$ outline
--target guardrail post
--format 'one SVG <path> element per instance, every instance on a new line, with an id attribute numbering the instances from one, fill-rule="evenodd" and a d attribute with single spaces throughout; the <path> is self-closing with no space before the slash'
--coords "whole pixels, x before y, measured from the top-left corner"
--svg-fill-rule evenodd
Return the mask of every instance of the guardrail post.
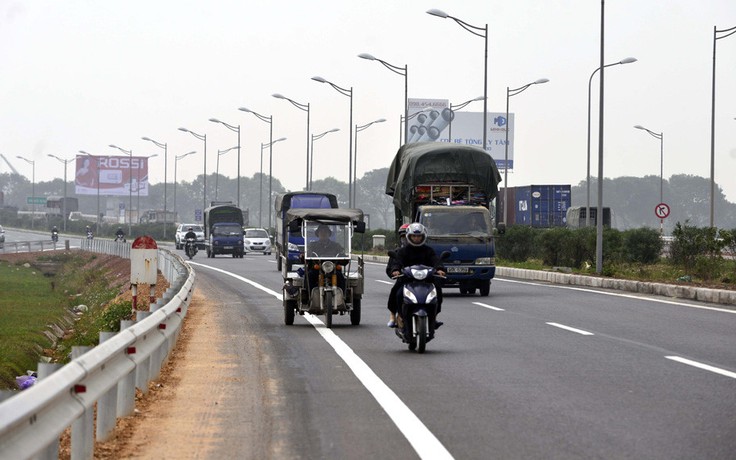
<path id="1" fill-rule="evenodd" d="M 56 371 L 60 369 L 64 365 L 57 363 L 51 363 L 39 362 L 37 368 L 37 378 L 40 380 L 48 377 Z M 43 451 L 37 454 L 36 459 L 41 460 L 45 459 L 54 460 L 58 459 L 59 445 L 58 438 L 57 440 L 48 445 Z"/>
<path id="2" fill-rule="evenodd" d="M 107 440 L 114 429 L 116 423 L 117 385 L 108 390 L 105 394 L 101 396 L 97 403 L 97 415 L 96 436 L 98 440 L 103 441 Z M 112 332 L 100 332 L 99 338 L 100 344 L 116 335 Z"/>
<path id="3" fill-rule="evenodd" d="M 71 436 L 71 459 L 92 459 L 94 451 L 94 407 L 84 410 L 83 414 L 72 423 Z M 94 347 L 87 346 L 72 346 L 72 359 L 76 359 Z"/>
<path id="4" fill-rule="evenodd" d="M 142 361 L 136 368 L 135 384 L 145 395 L 148 391 L 148 383 L 150 379 L 151 372 L 150 372 L 152 360 L 150 356 Z M 141 321 L 151 314 L 150 312 L 138 311 L 136 316 L 137 321 Z"/>

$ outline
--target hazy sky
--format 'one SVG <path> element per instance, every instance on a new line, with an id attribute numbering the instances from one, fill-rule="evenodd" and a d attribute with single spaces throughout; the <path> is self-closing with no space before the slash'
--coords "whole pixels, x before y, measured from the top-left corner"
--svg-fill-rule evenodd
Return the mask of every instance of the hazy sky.
<path id="1" fill-rule="evenodd" d="M 354 91 L 354 125 L 387 118 L 358 135 L 358 173 L 388 166 L 399 144 L 399 117 L 403 112 L 404 78 L 356 55 L 366 52 L 397 66 L 408 65 L 409 97 L 447 99 L 456 104 L 483 95 L 483 40 L 462 29 L 456 22 L 424 13 L 434 7 L 473 25 L 489 27 L 488 111 L 505 112 L 506 91 L 543 77 L 551 80 L 511 98 L 511 111 L 516 114 L 515 171 L 509 175 L 509 186 L 555 183 L 575 185 L 586 176 L 587 81 L 599 64 L 600 0 L 461 0 L 404 1 L 390 0 L 149 1 L 0 0 L 0 150 L 22 174 L 31 177 L 30 165 L 15 158 L 18 154 L 37 161 L 35 178 L 40 182 L 63 176 L 61 164 L 46 154 L 72 158 L 80 149 L 99 155 L 120 154 L 107 146 L 114 143 L 139 155 L 160 154 L 150 162 L 152 183 L 164 181 L 164 151 L 141 139 L 142 135 L 168 144 L 168 180 L 173 181 L 174 156 L 193 150 L 199 152 L 179 162 L 178 179 L 191 180 L 203 170 L 203 142 L 176 129 L 182 126 L 208 137 L 207 169 L 214 172 L 217 152 L 237 144 L 236 133 L 207 120 L 214 117 L 242 128 L 241 176 L 251 176 L 259 170 L 260 144 L 268 141 L 268 125 L 237 108 L 243 106 L 274 118 L 274 138 L 288 137 L 274 147 L 274 174 L 291 190 L 305 186 L 306 114 L 285 101 L 271 97 L 274 92 L 311 106 L 311 132 L 317 134 L 337 127 L 341 130 L 314 142 L 314 179 L 331 176 L 348 181 L 349 98 L 310 78 L 317 75 Z M 638 62 L 606 68 L 604 173 L 606 177 L 660 175 L 660 141 L 633 127 L 638 124 L 664 134 L 664 174 L 710 175 L 710 130 L 713 29 L 736 27 L 735 0 L 610 0 L 606 2 L 605 63 L 613 63 L 632 55 Z M 732 202 L 736 197 L 736 37 L 718 40 L 716 82 L 716 179 Z M 593 84 L 592 173 L 597 175 L 597 76 Z M 236 177 L 236 150 L 221 157 L 220 173 Z M 482 111 L 482 102 L 475 102 L 464 110 Z M 0 173 L 10 170 L 0 161 Z"/>

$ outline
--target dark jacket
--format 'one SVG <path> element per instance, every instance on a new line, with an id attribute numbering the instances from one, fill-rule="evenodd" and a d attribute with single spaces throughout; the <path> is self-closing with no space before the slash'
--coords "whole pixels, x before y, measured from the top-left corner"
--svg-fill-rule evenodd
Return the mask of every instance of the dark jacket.
<path id="1" fill-rule="evenodd" d="M 434 268 L 437 270 L 445 270 L 443 265 L 440 259 L 432 248 L 426 245 L 417 247 L 411 245 L 407 245 L 396 251 L 396 257 L 389 260 L 386 272 L 391 273 L 396 270 L 400 270 L 404 267 L 415 265 L 426 265 Z"/>

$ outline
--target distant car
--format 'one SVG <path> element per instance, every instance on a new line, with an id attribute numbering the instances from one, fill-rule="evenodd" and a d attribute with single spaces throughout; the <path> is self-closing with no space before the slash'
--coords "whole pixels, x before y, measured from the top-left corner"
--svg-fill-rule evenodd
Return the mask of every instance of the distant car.
<path id="1" fill-rule="evenodd" d="M 271 240 L 267 230 L 260 228 L 248 228 L 244 230 L 244 252 L 262 252 L 267 255 L 271 255 Z"/>
<path id="2" fill-rule="evenodd" d="M 4 248 L 5 238 L 5 233 L 4 229 L 0 224 L 0 249 L 3 248 Z"/>
<path id="3" fill-rule="evenodd" d="M 177 228 L 175 235 L 175 243 L 176 249 L 181 249 L 184 247 L 185 239 L 185 235 L 190 227 L 192 228 L 196 235 L 197 245 L 198 249 L 204 249 L 204 230 L 201 224 L 180 224 Z"/>

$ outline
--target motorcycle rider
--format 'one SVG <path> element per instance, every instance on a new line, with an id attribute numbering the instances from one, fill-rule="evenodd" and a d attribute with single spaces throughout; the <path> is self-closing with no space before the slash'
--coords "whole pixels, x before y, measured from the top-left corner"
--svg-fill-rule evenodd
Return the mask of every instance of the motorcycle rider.
<path id="1" fill-rule="evenodd" d="M 407 244 L 396 252 L 396 257 L 389 260 L 387 270 L 390 271 L 392 277 L 398 277 L 401 273 L 401 268 L 414 265 L 425 265 L 435 268 L 437 276 L 445 276 L 445 270 L 441 260 L 432 248 L 426 245 L 427 235 L 427 229 L 420 223 L 415 222 L 409 225 L 407 229 L 406 240 Z M 402 289 L 404 282 L 401 278 L 397 278 L 396 284 L 401 286 L 396 289 L 396 301 L 397 309 L 403 302 Z M 434 282 L 437 293 L 437 307 L 436 314 L 440 314 L 442 301 L 442 290 L 436 279 Z M 435 330 L 445 323 L 435 320 Z"/>
<path id="2" fill-rule="evenodd" d="M 93 234 L 91 229 L 90 226 L 86 226 L 86 230 L 85 228 L 87 239 L 93 239 Z"/>
<path id="3" fill-rule="evenodd" d="M 391 328 L 396 328 L 396 314 L 398 307 L 397 301 L 398 291 L 400 287 L 400 283 L 394 283 L 391 289 L 387 303 L 387 307 L 390 312 L 390 317 L 387 326 Z M 407 245 L 406 239 L 406 235 L 409 224 L 404 224 L 399 228 L 398 235 L 398 246 L 397 250 Z M 386 273 L 389 278 L 392 278 L 391 267 L 393 264 L 394 258 L 390 256 L 386 268 Z"/>
<path id="4" fill-rule="evenodd" d="M 55 240 L 58 239 L 58 228 L 54 225 L 52 228 L 51 233 L 51 237 L 53 241 L 57 241 Z"/>
<path id="5" fill-rule="evenodd" d="M 324 224 L 320 224 L 315 231 L 315 235 L 320 239 L 316 241 L 308 243 L 309 252 L 322 257 L 338 257 L 344 254 L 344 248 L 338 243 L 330 239 L 332 232 L 328 226 Z M 313 287 L 318 287 L 319 271 L 311 268 L 307 272 L 310 292 Z M 337 271 L 337 283 L 344 293 L 345 287 L 345 278 L 342 271 Z"/>
<path id="6" fill-rule="evenodd" d="M 185 241 L 190 238 L 194 239 L 196 245 L 196 234 L 193 229 L 193 227 L 189 227 L 187 230 L 187 232 L 185 235 Z"/>
<path id="7" fill-rule="evenodd" d="M 125 241 L 124 238 L 125 235 L 124 232 L 120 226 L 115 233 L 116 237 L 116 240 L 121 241 Z"/>

